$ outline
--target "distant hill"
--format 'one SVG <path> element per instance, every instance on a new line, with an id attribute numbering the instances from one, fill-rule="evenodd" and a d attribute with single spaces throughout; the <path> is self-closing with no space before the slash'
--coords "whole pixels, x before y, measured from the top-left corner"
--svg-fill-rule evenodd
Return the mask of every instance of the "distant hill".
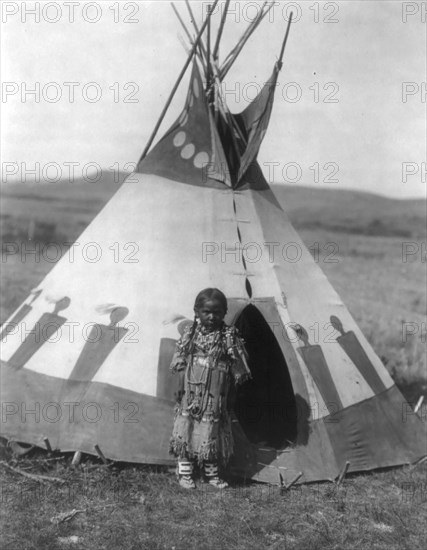
<path id="1" fill-rule="evenodd" d="M 19 183 L 2 185 L 1 190 L 2 200 L 0 204 L 0 231 L 2 241 L 19 241 L 28 239 L 49 242 L 66 242 L 76 240 L 96 215 L 120 187 L 127 174 L 122 174 L 115 182 L 114 173 L 107 173 L 101 180 L 95 183 L 89 183 L 83 180 L 77 180 L 73 183 L 65 182 L 59 182 L 51 184 L 27 184 Z"/>
<path id="2" fill-rule="evenodd" d="M 367 235 L 386 236 L 396 236 L 404 238 L 425 238 L 426 232 L 426 201 L 422 199 L 416 199 L 402 200 L 389 198 L 371 193 L 347 190 L 334 190 L 318 188 L 296 186 L 272 185 L 273 190 L 281 205 L 288 213 L 294 226 L 298 229 L 312 229 L 321 228 L 326 230 Z"/>
<path id="3" fill-rule="evenodd" d="M 326 189 L 276 184 L 271 186 L 282 207 L 286 210 L 297 229 L 324 230 L 335 232 L 382 236 L 397 236 L 403 238 L 424 239 L 426 233 L 425 222 L 426 200 L 398 200 L 364 192 Z M 1 236 L 3 241 L 12 241 L 29 239 L 50 242 L 62 242 L 75 240 L 118 189 L 127 175 L 122 173 L 115 182 L 113 173 L 107 172 L 99 182 L 93 183 L 77 180 L 73 183 L 37 184 L 10 183 L 1 187 L 2 200 L 0 207 Z"/>

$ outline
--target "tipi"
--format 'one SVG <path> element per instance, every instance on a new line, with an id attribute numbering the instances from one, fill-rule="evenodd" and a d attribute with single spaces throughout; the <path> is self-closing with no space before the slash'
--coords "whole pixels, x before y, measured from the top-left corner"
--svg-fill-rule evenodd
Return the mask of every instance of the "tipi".
<path id="1" fill-rule="evenodd" d="M 269 119 L 285 41 L 271 78 L 257 98 L 241 113 L 231 115 L 221 94 L 221 82 L 243 45 L 267 11 L 265 7 L 222 65 L 217 59 L 218 43 L 226 19 L 223 14 L 214 46 L 200 40 L 210 16 L 197 33 L 186 66 L 193 62 L 186 103 L 179 117 L 163 137 L 140 161 L 137 168 L 77 241 L 85 256 L 70 250 L 1 329 L 3 435 L 14 440 L 66 451 L 101 452 L 109 459 L 141 463 L 173 463 L 167 451 L 173 415 L 175 380 L 168 369 L 175 342 L 187 319 L 191 319 L 194 297 L 203 287 L 220 287 L 229 299 L 227 322 L 239 326 L 247 343 L 253 380 L 237 392 L 234 423 L 235 451 L 232 468 L 236 474 L 267 482 L 290 481 L 301 473 L 300 482 L 334 479 L 348 461 L 350 472 L 414 462 L 426 454 L 425 437 L 421 419 L 414 414 L 342 302 L 298 236 L 264 178 L 256 159 Z M 282 255 L 292 246 L 296 256 Z"/>

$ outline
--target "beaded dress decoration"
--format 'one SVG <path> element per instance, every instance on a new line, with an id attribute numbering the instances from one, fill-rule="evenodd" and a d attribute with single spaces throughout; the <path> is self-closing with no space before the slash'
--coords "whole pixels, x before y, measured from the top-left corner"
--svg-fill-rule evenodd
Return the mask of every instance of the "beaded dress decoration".
<path id="1" fill-rule="evenodd" d="M 232 384 L 239 385 L 251 377 L 244 343 L 235 327 L 229 327 L 224 322 L 218 330 L 208 331 L 197 320 L 192 326 L 187 328 L 177 344 L 170 369 L 181 376 L 180 390 L 176 407 L 173 431 L 170 443 L 170 452 L 178 458 L 197 460 L 200 464 L 204 461 L 217 461 L 225 466 L 233 452 L 233 444 L 231 428 L 229 393 Z"/>

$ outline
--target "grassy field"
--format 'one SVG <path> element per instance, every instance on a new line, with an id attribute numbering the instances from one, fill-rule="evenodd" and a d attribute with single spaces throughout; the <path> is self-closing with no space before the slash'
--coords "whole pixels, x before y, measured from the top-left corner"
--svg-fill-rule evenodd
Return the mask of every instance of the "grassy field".
<path id="1" fill-rule="evenodd" d="M 108 468 L 87 457 L 78 468 L 70 468 L 71 455 L 51 455 L 48 460 L 36 449 L 19 458 L 4 444 L 0 472 L 2 484 L 2 550 L 107 549 L 217 549 L 331 550 L 354 549 L 371 550 L 424 549 L 427 545 L 424 522 L 426 509 L 427 465 L 349 476 L 341 487 L 328 483 L 298 486 L 285 493 L 277 487 L 235 482 L 229 490 L 217 492 L 203 485 L 190 494 L 178 488 L 173 474 L 160 468 L 154 469 L 117 464 Z M 425 265 L 421 251 L 425 243 L 425 201 L 398 201 L 364 193 L 276 186 L 275 191 L 304 240 L 409 401 L 414 402 L 422 394 L 427 395 L 427 383 L 425 359 L 426 325 Z M 72 242 L 119 187 L 112 179 L 103 183 L 41 186 L 12 185 L 2 188 L 1 223 L 3 243 L 28 243 L 28 237 L 42 246 L 50 242 Z M 30 255 L 24 263 L 19 254 L 2 256 L 1 322 L 5 320 L 53 266 L 47 261 L 34 262 Z M 8 465 L 27 473 L 59 478 L 56 482 L 25 477 L 11 470 Z M 401 253 L 408 242 L 414 252 L 405 262 Z M 409 322 L 414 335 L 404 334 Z"/>
<path id="2" fill-rule="evenodd" d="M 36 453 L 33 458 L 9 459 L 9 463 L 28 473 L 37 473 L 62 479 L 63 483 L 31 480 L 1 466 L 3 508 L 2 515 L 2 550 L 61 550 L 68 548 L 102 550 L 185 550 L 189 549 L 260 550 L 424 550 L 427 542 L 425 528 L 427 465 L 422 465 L 348 477 L 341 486 L 329 483 L 298 486 L 284 492 L 278 487 L 237 482 L 221 492 L 199 482 L 197 490 L 190 492 L 179 488 L 172 474 L 158 469 L 117 465 L 111 468 L 97 465 L 90 461 L 75 469 L 70 467 L 71 458 L 39 458 Z"/>

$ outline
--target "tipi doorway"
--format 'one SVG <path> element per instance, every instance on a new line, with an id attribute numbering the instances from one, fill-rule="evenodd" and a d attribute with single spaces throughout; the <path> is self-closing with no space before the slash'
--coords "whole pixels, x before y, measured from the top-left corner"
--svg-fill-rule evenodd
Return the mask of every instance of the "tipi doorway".
<path id="1" fill-rule="evenodd" d="M 260 444 L 278 449 L 285 447 L 294 442 L 297 436 L 297 410 L 295 396 L 287 364 L 273 331 L 257 307 L 249 303 L 243 310 L 237 318 L 235 324 L 245 341 L 249 357 L 249 364 L 253 379 L 240 386 L 236 392 L 234 410 L 241 426 L 246 436 L 251 443 Z"/>

